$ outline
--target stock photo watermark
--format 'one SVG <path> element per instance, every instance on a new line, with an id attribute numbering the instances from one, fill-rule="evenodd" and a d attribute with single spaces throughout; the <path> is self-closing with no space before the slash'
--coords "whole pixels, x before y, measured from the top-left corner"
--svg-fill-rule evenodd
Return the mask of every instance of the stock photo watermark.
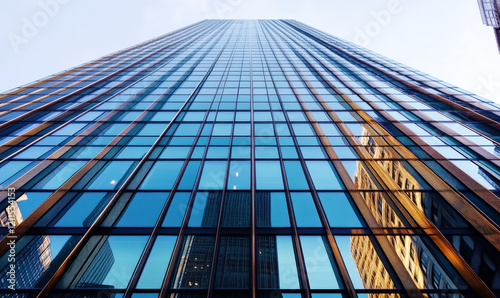
<path id="1" fill-rule="evenodd" d="M 500 76 L 491 74 L 490 72 L 490 74 L 483 76 L 478 77 L 478 81 L 479 81 L 474 91 L 474 93 L 487 99 L 491 99 L 495 95 L 500 93 Z"/>
<path id="2" fill-rule="evenodd" d="M 8 231 L 7 239 L 9 239 L 8 243 L 9 251 L 7 256 L 9 265 L 7 268 L 8 269 L 6 273 L 7 276 L 8 288 L 12 290 L 16 290 L 16 243 L 17 237 L 15 234 L 15 228 L 17 224 L 17 217 L 18 209 L 16 199 L 15 201 L 16 192 L 15 188 L 7 188 L 8 196 L 8 202 L 7 213 L 8 221 L 7 225 Z"/>
<path id="3" fill-rule="evenodd" d="M 213 7 L 216 13 L 217 17 L 222 18 L 226 16 L 227 14 L 232 12 L 240 6 L 244 1 L 245 0 L 215 0 L 212 4 Z"/>
<path id="4" fill-rule="evenodd" d="M 355 34 L 354 38 L 355 42 L 364 47 L 368 46 L 371 43 L 372 39 L 378 37 L 392 22 L 394 17 L 402 12 L 404 8 L 399 0 L 389 0 L 387 3 L 385 8 L 381 10 L 371 12 L 371 20 L 362 27 L 355 27 Z"/>
<path id="5" fill-rule="evenodd" d="M 12 32 L 7 33 L 7 37 L 11 46 L 15 52 L 19 52 L 22 46 L 26 45 L 38 35 L 41 29 L 47 26 L 51 20 L 59 14 L 61 7 L 70 2 L 70 0 L 38 0 L 38 10 L 28 17 L 23 17 L 21 26 L 17 32 L 10 31 Z"/>

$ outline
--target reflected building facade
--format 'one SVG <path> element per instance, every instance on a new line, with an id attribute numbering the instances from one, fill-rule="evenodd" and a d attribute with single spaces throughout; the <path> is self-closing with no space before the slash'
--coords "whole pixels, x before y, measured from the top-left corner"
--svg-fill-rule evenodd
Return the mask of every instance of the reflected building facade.
<path id="1" fill-rule="evenodd" d="M 21 296 L 84 297 L 342 297 L 494 297 L 500 295 L 499 245 L 500 111 L 499 105 L 374 53 L 293 20 L 205 20 L 0 95 L 0 198 L 1 244 L 0 271 L 10 267 L 7 223 L 10 206 L 16 206 L 16 252 L 18 256 L 16 294 Z M 0 287 L 0 294 L 10 294 L 5 277 Z M 9 206 L 9 189 L 15 189 L 15 201 Z"/>

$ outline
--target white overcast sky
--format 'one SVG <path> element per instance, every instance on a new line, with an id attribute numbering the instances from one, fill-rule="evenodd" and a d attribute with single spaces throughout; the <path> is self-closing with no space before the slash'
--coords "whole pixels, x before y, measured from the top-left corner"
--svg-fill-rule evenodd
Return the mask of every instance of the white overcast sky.
<path id="1" fill-rule="evenodd" d="M 280 18 L 295 19 L 339 37 L 359 44 L 388 57 L 491 100 L 500 102 L 500 59 L 492 29 L 482 24 L 476 0 L 303 0 L 146 0 L 142 1 L 122 0 L 66 0 L 14 1 L 0 0 L 0 91 L 4 91 L 81 64 L 203 19 L 212 18 Z"/>

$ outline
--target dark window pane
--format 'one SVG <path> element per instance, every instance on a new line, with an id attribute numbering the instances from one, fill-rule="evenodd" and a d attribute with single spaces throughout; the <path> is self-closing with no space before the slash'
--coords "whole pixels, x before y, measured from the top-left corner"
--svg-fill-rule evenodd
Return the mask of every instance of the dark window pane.
<path id="1" fill-rule="evenodd" d="M 185 289 L 208 288 L 209 279 L 212 266 L 212 262 L 215 239 L 215 236 L 195 235 L 186 235 L 184 239 L 181 251 L 176 265 L 175 276 L 172 282 L 171 287 L 174 289 Z"/>
<path id="2" fill-rule="evenodd" d="M 290 223 L 287 204 L 285 194 L 280 192 L 269 192 L 259 191 L 255 193 L 256 203 L 256 208 L 257 226 L 262 227 L 289 227 Z"/>
<path id="3" fill-rule="evenodd" d="M 219 211 L 221 199 L 221 193 L 217 192 L 197 192 L 194 203 L 192 209 L 188 226 L 193 227 L 216 227 L 219 215 Z"/>
<path id="4" fill-rule="evenodd" d="M 221 236 L 219 253 L 216 270 L 216 278 L 215 283 L 217 288 L 244 289 L 249 288 L 250 276 L 250 239 L 246 236 Z"/>

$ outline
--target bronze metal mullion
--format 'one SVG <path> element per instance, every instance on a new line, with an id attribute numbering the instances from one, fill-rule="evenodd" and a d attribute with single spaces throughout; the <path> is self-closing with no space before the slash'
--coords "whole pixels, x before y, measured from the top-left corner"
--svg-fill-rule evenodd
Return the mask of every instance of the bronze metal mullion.
<path id="1" fill-rule="evenodd" d="M 223 187 L 222 187 L 220 204 L 219 209 L 219 215 L 217 223 L 213 255 L 212 258 L 212 263 L 207 293 L 207 298 L 213 297 L 213 293 L 215 286 L 215 282 L 217 274 L 218 259 L 220 250 L 221 232 L 223 220 L 223 216 L 226 190 L 228 181 L 228 174 L 230 167 L 230 155 L 228 155 L 227 160 L 226 168 L 225 169 Z M 229 61 L 232 61 L 233 56 L 236 50 L 236 47 L 234 47 L 231 53 L 231 58 L 228 62 L 226 69 L 230 68 L 229 67 Z M 239 41 L 241 37 L 241 26 L 238 32 L 238 37 L 236 41 Z M 219 108 L 221 103 L 223 101 L 219 101 Z M 212 127 L 212 132 L 215 125 L 215 118 L 214 123 L 214 127 Z M 224 83 L 228 82 L 226 76 L 226 80 Z M 234 124 L 234 118 L 233 121 Z"/>
<path id="2" fill-rule="evenodd" d="M 137 99 L 133 97 L 127 101 L 123 103 L 116 109 L 104 116 L 104 118 L 94 123 L 78 136 L 74 138 L 68 143 L 64 145 L 55 152 L 45 160 L 34 167 L 15 181 L 11 186 L 17 189 L 20 188 L 27 182 L 54 162 L 61 156 L 75 145 L 76 145 L 84 138 L 100 127 L 102 122 L 107 121 L 113 117 L 118 112 L 116 111 L 121 109 L 132 102 Z M 149 108 L 145 110 L 147 113 L 150 109 L 159 100 L 160 96 L 158 96 L 157 100 L 151 104 Z M 70 120 L 66 123 L 70 123 L 72 120 L 81 115 L 81 114 Z M 56 130 L 60 128 L 59 127 L 46 134 L 47 135 Z M 98 103 L 97 106 L 99 106 L 107 101 L 103 101 L 102 103 Z M 137 120 L 130 122 L 136 124 Z M 170 91 L 172 89 L 170 87 L 166 92 Z M 22 222 L 28 222 L 28 219 L 26 219 Z M 45 136 L 41 136 L 38 140 L 44 137 Z M 118 139 L 115 143 L 118 143 Z M 37 140 L 33 141 L 36 142 Z"/>
<path id="3" fill-rule="evenodd" d="M 410 150 L 403 146 L 386 131 L 373 119 L 346 95 L 341 92 L 337 87 L 330 83 L 326 77 L 320 72 L 316 71 L 331 88 L 341 95 L 344 100 L 356 111 L 358 115 L 364 119 L 377 134 L 381 135 L 394 149 L 401 156 L 407 159 L 417 172 L 423 174 L 426 180 L 434 189 L 439 190 L 452 191 L 457 196 L 461 196 L 444 181 L 438 177 L 417 159 Z M 471 206 L 468 200 L 464 201 L 458 201 L 447 192 L 442 192 L 442 196 L 460 213 L 497 248 L 500 247 L 500 237 L 498 237 L 498 231 L 495 225 L 488 220 L 481 220 L 484 216 L 481 211 Z M 488 190 L 481 186 L 484 191 L 479 192 L 475 191 L 476 194 L 482 198 L 492 206 L 497 206 L 496 202 L 497 198 Z M 375 108 L 379 108 L 375 104 L 365 98 L 362 94 L 358 94 L 363 100 Z M 457 177 L 462 177 L 461 182 L 466 183 L 471 183 L 463 175 Z M 407 135 L 411 132 L 404 126 L 402 131 Z M 324 67 L 329 70 L 332 75 L 335 73 L 328 67 L 318 61 Z M 451 165 L 451 161 L 441 160 L 441 163 Z M 353 146 L 359 154 L 364 154 L 359 150 L 358 146 Z M 357 144 L 354 139 L 351 145 Z M 365 155 L 365 158 L 371 158 Z M 430 154 L 429 150 L 425 151 Z M 427 148 L 420 147 L 425 150 Z M 430 176 L 434 176 L 431 180 Z M 449 169 L 449 166 L 444 169 Z"/>
<path id="4" fill-rule="evenodd" d="M 105 218 L 109 211 L 113 208 L 114 204 L 125 190 L 141 167 L 146 161 L 157 146 L 162 138 L 172 125 L 186 106 L 191 100 L 193 96 L 200 87 L 200 83 L 196 87 L 170 122 L 147 152 L 122 185 L 115 193 L 104 209 L 93 223 L 61 265 L 39 294 L 39 297 L 43 297 L 49 293 L 52 288 L 63 274 L 65 270 L 78 255 L 85 245 L 87 240 L 92 236 L 93 232 Z M 205 75 L 204 78 L 206 78 L 213 68 L 213 64 Z M 72 182 L 74 177 L 72 177 L 67 183 Z M 101 157 L 101 152 L 97 157 Z"/>
<path id="5" fill-rule="evenodd" d="M 342 181 L 353 198 L 354 201 L 367 223 L 396 273 L 408 296 L 413 297 L 417 296 L 422 297 L 421 293 L 407 273 L 406 269 L 400 265 L 400 260 L 394 251 L 386 236 L 378 236 L 383 230 L 376 221 L 366 204 L 354 185 L 349 175 L 333 149 L 329 141 L 322 131 L 321 127 L 315 122 L 314 117 L 301 97 L 300 94 L 296 94 L 297 97 L 317 135 L 320 139 L 323 146 L 334 166 Z M 337 115 L 325 106 L 322 97 L 316 92 L 314 87 L 295 64 L 289 59 L 294 68 L 311 92 L 334 122 L 338 124 L 341 122 Z M 337 125 L 343 134 L 348 140 L 350 133 L 344 130 L 347 129 L 341 125 Z"/>
<path id="6" fill-rule="evenodd" d="M 251 241 L 252 275 L 251 279 L 252 283 L 252 298 L 256 298 L 257 294 L 256 265 L 257 267 L 256 256 L 256 223 L 255 216 L 256 218 L 255 205 L 256 180 L 255 161 L 255 144 L 254 113 L 254 109 L 253 78 L 253 51 L 252 34 L 250 34 L 250 68 L 249 72 L 250 80 L 250 114 L 251 136 L 251 168 L 251 173 Z M 257 41 L 260 46 L 260 41 L 257 35 Z"/>
<path id="7" fill-rule="evenodd" d="M 162 210 L 159 215 L 156 223 L 149 239 L 143 251 L 136 267 L 133 273 L 125 292 L 124 297 L 125 298 L 131 297 L 132 293 L 138 282 L 154 244 L 157 238 L 165 217 L 169 209 L 178 187 L 188 165 L 191 160 L 190 157 L 192 154 L 201 135 L 204 126 L 211 111 L 207 111 L 196 137 L 185 161 L 171 190 Z M 195 180 L 195 187 L 191 193 L 181 225 L 181 229 L 176 242 L 174 250 L 178 243 L 182 245 L 182 239 L 183 231 L 187 225 L 190 211 L 190 205 L 191 207 L 195 198 L 196 186 L 201 176 L 202 169 L 201 165 Z M 203 57 L 198 59 L 199 62 L 209 53 L 207 52 Z M 173 262 L 169 262 L 169 267 L 172 267 Z M 203 157 L 201 163 L 206 159 Z M 171 257 L 171 260 L 176 260 Z M 216 40 L 219 41 L 220 37 Z M 168 281 L 168 278 L 164 279 Z M 165 274 L 166 278 L 167 274 Z"/>
<path id="8" fill-rule="evenodd" d="M 412 216 L 419 220 L 419 225 L 422 226 L 427 233 L 431 232 L 428 236 L 432 239 L 440 249 L 446 251 L 450 261 L 477 292 L 487 296 L 491 295 L 490 291 L 465 262 L 456 252 L 451 245 L 431 222 L 426 218 Z M 376 162 L 368 159 L 370 157 L 355 146 L 355 150 L 363 157 L 364 156 L 367 160 L 367 164 L 372 164 Z M 408 203 L 404 206 L 413 212 L 410 214 L 419 214 L 419 210 L 412 204 Z M 392 200 L 397 203 L 406 202 L 405 200 L 394 198 L 397 194 L 389 191 L 387 193 Z M 324 77 L 321 73 L 317 71 L 313 65 L 310 66 L 322 77 L 322 79 L 326 82 L 337 92 L 340 91 Z M 361 111 L 345 94 L 339 93 L 349 103 L 357 110 Z M 326 110 L 328 108 L 328 104 L 322 99 L 320 95 L 317 95 L 318 100 Z M 366 121 L 373 124 L 375 121 L 371 118 Z M 349 129 L 339 125 L 340 130 Z M 340 121 L 337 116 L 335 121 Z M 407 214 L 408 218 L 412 218 L 413 217 Z M 332 112 L 328 112 L 328 114 L 334 113 L 333 110 Z M 384 189 L 388 189 L 385 186 Z"/>
<path id="9" fill-rule="evenodd" d="M 193 96 L 193 94 L 198 90 L 199 84 L 187 99 L 179 110 L 175 115 L 172 120 L 163 131 L 129 176 L 119 189 L 115 193 L 104 209 L 80 240 L 52 277 L 39 294 L 39 297 L 44 297 L 57 282 L 64 272 L 70 265 L 73 260 L 77 257 L 79 252 L 85 245 L 87 240 L 92 236 L 93 232 L 100 224 L 104 220 L 106 216 L 113 207 L 115 203 L 133 179 L 135 175 L 146 161 L 153 151 L 158 145 L 163 136 L 170 128 L 182 111 L 187 105 Z M 100 158 L 104 155 L 102 151 L 96 157 Z M 128 126 L 124 131 L 126 134 L 130 130 Z M 205 75 L 206 77 L 213 67 L 213 64 L 212 66 Z M 73 182 L 73 177 L 65 183 Z M 114 143 L 109 145 L 111 147 L 116 143 Z M 141 116 L 145 116 L 145 112 L 141 115 Z"/>
<path id="10" fill-rule="evenodd" d="M 342 257 L 339 249 L 330 229 L 327 219 L 316 192 L 312 191 L 312 196 L 328 241 L 331 250 L 341 277 L 342 283 L 351 297 L 357 297 L 357 295 Z M 300 104 L 310 123 L 316 131 L 314 117 L 310 112 L 297 89 L 294 87 L 293 83 L 286 72 L 284 71 L 282 65 L 277 58 L 278 63 L 279 63 L 284 75 Z M 314 189 L 314 185 L 308 171 L 306 171 L 307 167 L 303 156 L 300 150 L 297 150 L 300 162 L 304 170 L 304 173 L 310 189 Z M 295 65 L 283 49 L 278 45 L 284 55 L 297 74 L 299 74 L 303 82 L 306 83 L 307 79 L 299 71 Z M 298 147 L 298 143 L 291 127 L 289 127 L 294 141 Z M 271 29 L 265 28 L 269 31 Z M 310 90 L 312 94 L 313 89 Z M 271 48 L 274 54 L 274 50 Z"/>
<path id="11" fill-rule="evenodd" d="M 64 112 L 55 119 L 48 121 L 11 141 L 12 142 L 16 142 L 18 143 L 27 138 L 25 135 L 33 135 L 37 132 L 42 130 L 52 124 L 52 122 L 62 118 L 66 116 Z M 112 115 L 117 114 L 116 110 L 120 110 L 132 101 L 133 97 L 126 102 L 120 105 L 119 107 L 105 115 L 104 118 L 97 121 L 83 133 L 87 135 L 91 133 L 89 129 L 93 127 L 94 130 L 98 128 L 100 122 L 106 121 L 112 117 Z M 55 153 L 48 158 L 55 159 L 60 156 L 70 148 L 68 146 L 76 145 L 79 142 L 81 137 L 76 137 L 71 141 L 63 146 Z M 24 150 L 58 129 L 65 124 L 62 124 L 51 131 L 31 142 L 31 143 L 20 149 L 16 152 L 3 159 L 0 163 L 4 162 L 16 154 Z M 91 110 L 86 110 L 74 117 L 70 120 L 66 121 L 66 123 L 71 123 L 75 119 Z M 98 102 L 92 109 L 94 109 L 99 106 L 112 99 L 116 94 L 102 102 Z M 180 47 L 176 49 L 168 55 L 171 56 L 178 52 L 182 50 Z M 43 170 L 44 167 L 41 165 L 37 165 L 37 168 Z M 80 104 L 79 106 L 88 104 L 88 101 Z M 46 164 L 52 162 L 48 160 L 43 162 Z M 90 101 L 97 101 L 97 96 L 96 98 Z M 30 174 L 28 180 L 34 175 Z M 158 66 L 157 69 L 161 67 L 162 66 Z M 7 150 L 5 146 L 3 149 Z M 2 148 L 0 148 L 1 153 Z"/>

